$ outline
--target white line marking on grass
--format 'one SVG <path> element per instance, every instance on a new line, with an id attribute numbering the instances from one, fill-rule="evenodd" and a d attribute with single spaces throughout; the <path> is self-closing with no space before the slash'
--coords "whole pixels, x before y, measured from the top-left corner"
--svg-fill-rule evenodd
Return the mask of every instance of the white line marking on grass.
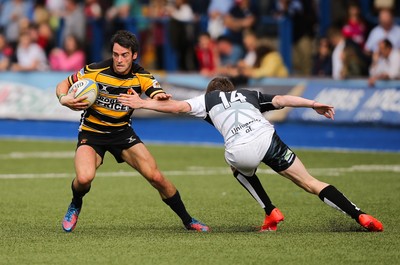
<path id="1" fill-rule="evenodd" d="M 400 172 L 400 165 L 357 165 L 346 168 L 311 168 L 310 172 L 315 175 L 324 176 L 338 176 L 343 173 L 360 172 Z M 167 176 L 193 176 L 216 175 L 230 175 L 232 171 L 227 167 L 216 167 L 212 168 L 200 167 L 189 167 L 185 170 L 180 170 L 162 171 Z M 0 179 L 35 179 L 58 178 L 71 178 L 75 177 L 75 173 L 33 173 L 29 174 L 0 174 Z M 95 175 L 99 177 L 137 177 L 141 175 L 137 172 L 133 170 L 131 171 L 105 172 L 99 172 Z M 277 173 L 270 169 L 264 169 L 260 168 L 257 172 L 263 174 L 273 175 Z"/>
<path id="2" fill-rule="evenodd" d="M 13 152 L 6 154 L 0 154 L 0 159 L 17 159 L 36 158 L 73 158 L 75 153 L 76 152 L 70 151 L 66 151 L 64 152 Z"/>

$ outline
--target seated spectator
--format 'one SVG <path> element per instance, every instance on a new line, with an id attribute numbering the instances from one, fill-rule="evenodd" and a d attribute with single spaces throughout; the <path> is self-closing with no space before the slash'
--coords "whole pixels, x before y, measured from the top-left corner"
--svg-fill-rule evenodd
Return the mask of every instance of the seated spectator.
<path id="1" fill-rule="evenodd" d="M 379 42 L 378 56 L 372 63 L 370 69 L 370 76 L 368 80 L 369 85 L 373 86 L 377 80 L 387 80 L 396 79 L 400 78 L 400 54 L 399 50 L 393 48 L 392 43 L 387 39 L 385 39 Z"/>
<path id="2" fill-rule="evenodd" d="M 395 23 L 392 11 L 389 9 L 381 9 L 379 12 L 379 25 L 373 28 L 368 36 L 365 46 L 365 50 L 370 54 L 378 51 L 379 42 L 386 38 L 390 41 L 395 49 L 400 49 L 400 26 L 395 24 Z"/>
<path id="3" fill-rule="evenodd" d="M 318 51 L 313 57 L 313 63 L 312 74 L 313 76 L 324 77 L 331 77 L 332 75 L 332 59 L 331 48 L 329 44 L 329 42 L 327 38 L 321 38 L 319 41 Z"/>
<path id="4" fill-rule="evenodd" d="M 20 35 L 16 51 L 16 62 L 12 63 L 11 68 L 12 71 L 44 71 L 49 69 L 45 52 L 40 46 L 31 39 L 31 34 L 27 31 L 23 31 Z"/>
<path id="5" fill-rule="evenodd" d="M 198 38 L 198 43 L 195 49 L 200 71 L 201 74 L 205 76 L 212 76 L 216 72 L 219 61 L 216 46 L 209 33 L 201 33 Z"/>
<path id="6" fill-rule="evenodd" d="M 255 78 L 276 77 L 281 78 L 288 77 L 289 73 L 288 70 L 283 61 L 283 59 L 279 52 L 272 49 L 270 45 L 266 43 L 263 43 L 257 46 L 256 53 L 256 61 L 253 67 L 249 68 L 246 68 L 242 70 L 244 76 L 251 78 Z"/>
<path id="7" fill-rule="evenodd" d="M 237 46 L 233 45 L 232 41 L 228 37 L 224 36 L 220 36 L 217 40 L 217 51 L 219 55 L 220 62 L 220 66 L 233 66 L 237 64 L 242 57 L 243 56 L 243 52 L 241 48 Z"/>
<path id="8" fill-rule="evenodd" d="M 10 64 L 10 60 L 13 53 L 13 51 L 12 49 L 8 44 L 4 35 L 2 34 L 0 34 L 0 71 L 4 71 L 8 70 Z"/>
<path id="9" fill-rule="evenodd" d="M 258 38 L 255 33 L 251 31 L 247 31 L 244 33 L 243 42 L 245 50 L 245 54 L 243 59 L 239 61 L 238 65 L 240 66 L 238 67 L 250 67 L 254 66 L 256 59 L 257 55 L 256 54 L 256 50 L 258 43 Z"/>
<path id="10" fill-rule="evenodd" d="M 85 55 L 81 47 L 77 38 L 73 35 L 68 35 L 65 40 L 63 49 L 57 48 L 53 49 L 50 54 L 49 59 L 51 70 L 58 71 L 77 71 L 81 69 L 85 64 Z"/>

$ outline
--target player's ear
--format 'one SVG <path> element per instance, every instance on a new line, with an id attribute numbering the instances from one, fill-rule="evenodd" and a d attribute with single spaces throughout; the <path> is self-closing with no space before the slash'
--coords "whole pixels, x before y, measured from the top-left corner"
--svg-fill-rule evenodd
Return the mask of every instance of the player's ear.
<path id="1" fill-rule="evenodd" d="M 133 55 L 133 60 L 136 60 L 138 55 L 136 51 Z"/>

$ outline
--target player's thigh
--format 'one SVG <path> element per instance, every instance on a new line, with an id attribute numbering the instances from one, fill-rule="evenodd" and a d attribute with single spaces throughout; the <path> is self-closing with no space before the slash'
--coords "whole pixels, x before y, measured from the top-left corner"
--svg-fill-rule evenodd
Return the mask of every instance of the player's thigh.
<path id="1" fill-rule="evenodd" d="M 102 160 L 101 158 L 91 146 L 87 145 L 82 145 L 77 148 L 74 161 L 75 165 L 75 169 L 78 180 L 82 182 L 88 182 L 92 181 L 95 176 L 96 170 L 101 164 Z"/>
<path id="2" fill-rule="evenodd" d="M 298 157 L 295 157 L 295 159 L 293 163 L 285 170 L 278 172 L 281 175 L 289 179 L 302 188 L 310 193 L 319 194 L 320 191 L 328 185 L 328 184 L 325 183 L 320 181 L 312 176 L 307 170 L 301 161 Z"/>
<path id="3" fill-rule="evenodd" d="M 153 178 L 155 174 L 160 173 L 157 167 L 156 162 L 154 158 L 147 148 L 143 143 L 138 143 L 127 149 L 123 150 L 121 155 L 122 159 L 126 162 L 132 167 L 134 168 L 146 178 L 149 179 Z"/>

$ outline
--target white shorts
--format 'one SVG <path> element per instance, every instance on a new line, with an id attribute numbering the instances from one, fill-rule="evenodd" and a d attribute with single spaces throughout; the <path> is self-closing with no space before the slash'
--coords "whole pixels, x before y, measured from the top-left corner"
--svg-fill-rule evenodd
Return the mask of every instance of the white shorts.
<path id="1" fill-rule="evenodd" d="M 269 148 L 273 135 L 269 133 L 265 133 L 249 142 L 235 145 L 231 147 L 225 149 L 225 158 L 228 164 L 235 168 L 241 173 L 246 176 L 253 176 L 257 168 L 263 159 Z"/>

